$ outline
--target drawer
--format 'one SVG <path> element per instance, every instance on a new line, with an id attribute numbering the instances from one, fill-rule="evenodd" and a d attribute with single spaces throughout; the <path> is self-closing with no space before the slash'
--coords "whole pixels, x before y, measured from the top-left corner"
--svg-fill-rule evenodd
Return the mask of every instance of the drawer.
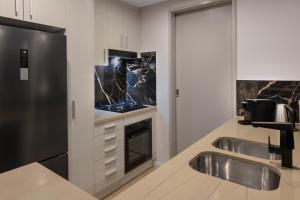
<path id="1" fill-rule="evenodd" d="M 104 158 L 105 157 L 109 157 L 115 155 L 116 155 L 117 152 L 124 152 L 124 142 L 123 140 L 119 140 L 114 144 L 104 146 L 95 148 L 95 160 L 99 160 Z"/>
<path id="2" fill-rule="evenodd" d="M 118 166 L 123 166 L 124 168 L 124 151 L 120 151 L 112 155 L 108 156 L 106 156 L 102 159 L 95 162 L 95 169 L 96 173 L 104 170 L 108 170 Z"/>
<path id="3" fill-rule="evenodd" d="M 124 129 L 120 129 L 113 132 L 102 134 L 104 135 L 99 135 L 95 137 L 95 148 L 105 146 L 113 145 L 117 143 L 117 141 L 122 140 L 124 140 Z"/>
<path id="4" fill-rule="evenodd" d="M 120 121 L 114 121 L 107 123 L 104 124 L 99 126 L 96 126 L 95 129 L 94 135 L 96 136 L 101 135 L 105 133 L 108 133 L 113 132 L 117 130 L 124 129 L 124 126 L 123 121 L 119 120 Z"/>
<path id="5" fill-rule="evenodd" d="M 110 169 L 106 171 L 105 170 L 100 172 L 96 173 L 96 192 L 97 192 L 105 188 L 119 180 L 124 177 L 124 168 L 120 166 L 117 166 L 117 167 Z"/>

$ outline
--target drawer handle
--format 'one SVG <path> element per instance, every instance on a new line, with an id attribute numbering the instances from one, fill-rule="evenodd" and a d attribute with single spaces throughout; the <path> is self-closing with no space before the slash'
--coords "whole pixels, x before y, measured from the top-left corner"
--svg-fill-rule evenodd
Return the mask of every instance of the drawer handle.
<path id="1" fill-rule="evenodd" d="M 115 124 L 110 124 L 112 125 L 108 125 L 103 128 L 106 130 L 110 130 L 116 128 L 117 125 Z"/>
<path id="2" fill-rule="evenodd" d="M 115 157 L 109 160 L 105 161 L 105 165 L 108 165 L 117 161 L 117 158 Z"/>
<path id="3" fill-rule="evenodd" d="M 114 169 L 109 172 L 105 173 L 105 177 L 109 177 L 117 173 L 117 169 Z"/>
<path id="4" fill-rule="evenodd" d="M 105 139 L 105 142 L 112 140 L 113 140 L 118 136 L 115 135 L 113 135 L 109 137 L 105 137 L 104 141 Z"/>
<path id="5" fill-rule="evenodd" d="M 117 146 L 114 146 L 104 149 L 104 152 L 107 153 L 113 151 L 117 149 Z"/>

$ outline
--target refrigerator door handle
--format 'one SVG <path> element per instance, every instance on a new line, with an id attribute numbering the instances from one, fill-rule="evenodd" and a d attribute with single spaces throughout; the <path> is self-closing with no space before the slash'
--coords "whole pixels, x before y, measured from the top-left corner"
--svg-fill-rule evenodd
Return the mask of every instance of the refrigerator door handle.
<path id="1" fill-rule="evenodd" d="M 76 107 L 75 100 L 72 100 L 72 119 L 75 119 L 76 117 Z"/>

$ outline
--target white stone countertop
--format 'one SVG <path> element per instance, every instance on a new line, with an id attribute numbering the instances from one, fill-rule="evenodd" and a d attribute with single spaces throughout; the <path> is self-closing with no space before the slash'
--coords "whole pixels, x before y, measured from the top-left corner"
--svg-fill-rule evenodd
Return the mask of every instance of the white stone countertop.
<path id="1" fill-rule="evenodd" d="M 38 163 L 34 163 L 0 174 L 0 200 L 97 200 L 96 198 L 82 190 L 76 186 L 54 173 Z"/>
<path id="2" fill-rule="evenodd" d="M 295 142 L 295 149 L 293 155 L 294 165 L 293 169 L 281 168 L 281 161 L 268 160 L 217 149 L 212 144 L 217 138 L 224 137 L 231 137 L 244 139 L 259 142 L 267 143 L 267 137 L 270 135 L 273 144 L 279 144 L 279 131 L 275 130 L 260 128 L 254 128 L 251 126 L 244 126 L 237 123 L 238 118 L 233 118 L 221 126 L 214 130 L 209 134 L 148 175 L 112 199 L 115 200 L 204 200 L 210 199 L 217 200 L 300 200 L 300 132 L 294 132 Z M 264 191 L 253 189 L 218 178 L 207 175 L 194 170 L 189 165 L 190 161 L 201 152 L 215 152 L 235 157 L 238 159 L 246 159 L 251 161 L 268 165 L 281 175 L 279 186 L 276 190 Z"/>

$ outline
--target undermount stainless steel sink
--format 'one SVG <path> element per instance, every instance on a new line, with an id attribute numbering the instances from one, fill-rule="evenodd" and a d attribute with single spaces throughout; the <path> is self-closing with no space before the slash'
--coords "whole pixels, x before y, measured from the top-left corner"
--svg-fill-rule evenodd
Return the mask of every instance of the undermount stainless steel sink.
<path id="1" fill-rule="evenodd" d="M 279 160 L 281 159 L 280 155 L 276 154 L 270 154 L 268 150 L 268 144 L 255 142 L 236 138 L 224 137 L 220 138 L 218 138 L 213 144 L 216 148 L 233 152 L 243 154 L 260 158 L 267 159 Z"/>
<path id="2" fill-rule="evenodd" d="M 278 189 L 280 181 L 280 177 L 279 172 L 275 171 L 275 169 L 261 163 L 256 162 L 230 156 L 214 152 L 206 152 L 200 154 L 190 162 L 190 166 L 195 170 L 205 174 L 223 179 L 232 182 L 254 189 L 268 191 Z"/>

